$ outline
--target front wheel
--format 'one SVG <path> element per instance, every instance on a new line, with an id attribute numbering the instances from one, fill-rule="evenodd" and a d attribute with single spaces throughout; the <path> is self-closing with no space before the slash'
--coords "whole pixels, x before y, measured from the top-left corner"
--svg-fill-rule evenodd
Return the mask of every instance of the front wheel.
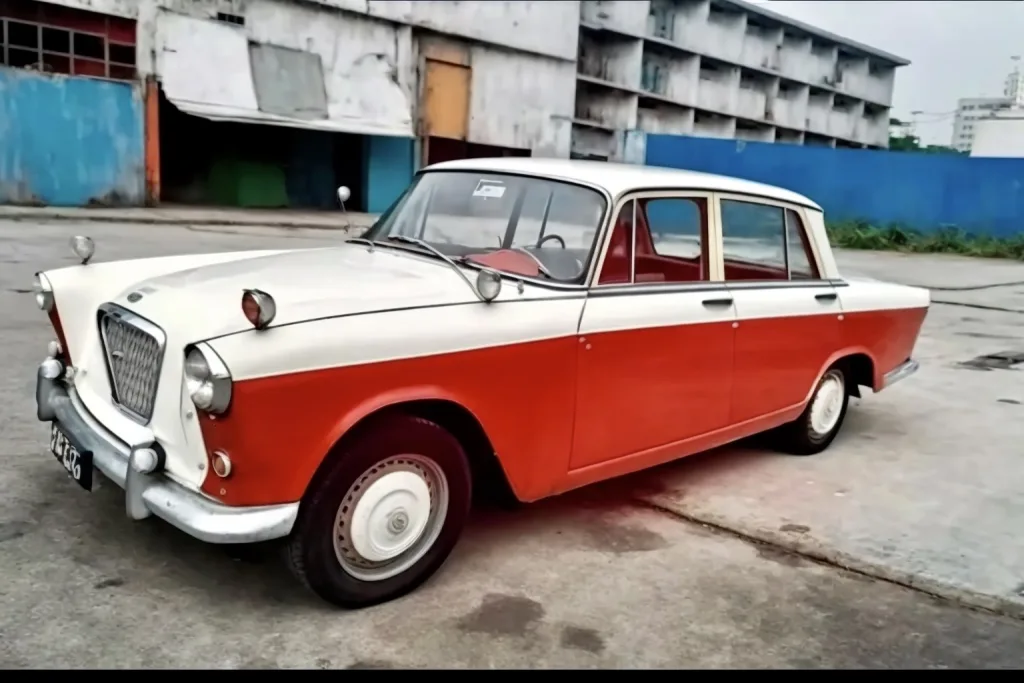
<path id="1" fill-rule="evenodd" d="M 841 367 L 837 365 L 829 368 L 819 381 L 803 413 L 796 420 L 781 427 L 777 433 L 779 449 L 794 455 L 813 455 L 826 449 L 837 435 L 844 421 L 848 406 L 849 396 L 846 377 Z"/>
<path id="2" fill-rule="evenodd" d="M 287 558 L 294 573 L 320 597 L 341 607 L 359 608 L 391 600 L 412 591 L 438 570 L 456 544 L 468 516 L 472 491 L 470 468 L 461 444 L 448 432 L 433 422 L 410 416 L 392 416 L 367 427 L 333 459 L 333 467 L 308 494 L 296 526 L 287 545 Z"/>

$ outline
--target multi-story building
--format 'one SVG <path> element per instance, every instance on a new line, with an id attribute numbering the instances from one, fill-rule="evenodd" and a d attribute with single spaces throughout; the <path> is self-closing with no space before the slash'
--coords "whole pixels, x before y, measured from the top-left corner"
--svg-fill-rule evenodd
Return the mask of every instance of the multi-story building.
<path id="1" fill-rule="evenodd" d="M 0 0 L 0 202 L 59 204 L 133 204 L 163 201 L 247 206 L 336 207 L 334 189 L 343 183 L 353 190 L 349 209 L 379 212 L 388 206 L 422 164 L 458 157 L 505 155 L 624 157 L 625 131 L 634 130 L 836 146 L 885 147 L 895 69 L 907 61 L 785 18 L 739 0 L 686 0 L 461 2 L 390 0 Z"/>
<path id="2" fill-rule="evenodd" d="M 1024 158 L 1024 109 L 1015 107 L 998 111 L 987 117 L 977 121 L 974 137 L 970 151 L 970 157 Z"/>
<path id="3" fill-rule="evenodd" d="M 614 158 L 621 153 L 621 130 L 636 129 L 652 132 L 835 146 L 886 148 L 888 143 L 888 129 L 895 71 L 909 61 L 793 20 L 757 5 L 737 0 L 583 0 L 581 12 L 573 154 L 580 157 Z"/>
<path id="4" fill-rule="evenodd" d="M 951 147 L 961 152 L 970 152 L 976 135 L 979 120 L 992 116 L 994 113 L 1011 108 L 1012 100 L 1007 97 L 976 97 L 974 98 L 963 98 L 957 101 L 957 108 L 954 120 Z"/>

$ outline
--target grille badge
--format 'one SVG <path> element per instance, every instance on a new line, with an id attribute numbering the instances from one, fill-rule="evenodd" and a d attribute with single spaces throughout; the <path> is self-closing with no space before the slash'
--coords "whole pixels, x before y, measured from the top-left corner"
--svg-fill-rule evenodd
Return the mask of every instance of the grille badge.
<path id="1" fill-rule="evenodd" d="M 133 303 L 137 302 L 141 299 L 143 295 L 139 292 L 132 292 L 127 295 L 127 301 Z"/>

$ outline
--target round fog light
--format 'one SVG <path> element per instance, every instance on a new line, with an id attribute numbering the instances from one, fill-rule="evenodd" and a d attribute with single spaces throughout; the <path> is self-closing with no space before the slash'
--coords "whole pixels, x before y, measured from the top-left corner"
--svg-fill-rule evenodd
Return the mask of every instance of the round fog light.
<path id="1" fill-rule="evenodd" d="M 232 468 L 232 464 L 230 459 L 226 453 L 218 450 L 213 453 L 211 458 L 212 462 L 212 468 L 215 474 L 222 478 L 226 478 L 231 474 Z"/>
<path id="2" fill-rule="evenodd" d="M 159 457 L 155 450 L 148 448 L 142 448 L 132 451 L 130 461 L 132 468 L 137 472 L 144 474 L 152 473 L 159 466 Z"/>

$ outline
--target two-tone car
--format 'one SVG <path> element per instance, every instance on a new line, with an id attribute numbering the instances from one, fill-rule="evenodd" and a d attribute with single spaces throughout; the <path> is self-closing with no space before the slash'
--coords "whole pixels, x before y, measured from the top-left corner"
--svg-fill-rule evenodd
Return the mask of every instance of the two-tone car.
<path id="1" fill-rule="evenodd" d="M 153 515 L 208 543 L 237 544 L 279 539 L 296 574 L 321 597 L 340 606 L 359 607 L 391 599 L 416 588 L 442 565 L 464 528 L 474 487 L 495 478 L 519 501 L 530 502 L 771 430 L 779 447 L 804 456 L 824 450 L 840 430 L 851 396 L 884 389 L 918 369 L 911 355 L 930 303 L 927 289 L 843 278 L 829 246 L 822 207 L 796 192 L 737 179 L 669 169 L 581 161 L 507 158 L 453 161 L 427 167 L 367 232 L 329 247 L 90 262 L 97 245 L 83 236 L 71 242 L 82 264 L 38 273 L 35 299 L 51 320 L 55 336 L 37 374 L 38 419 L 51 424 L 49 449 L 73 480 L 89 491 L 101 476 L 124 489 L 127 516 L 137 521 Z"/>

